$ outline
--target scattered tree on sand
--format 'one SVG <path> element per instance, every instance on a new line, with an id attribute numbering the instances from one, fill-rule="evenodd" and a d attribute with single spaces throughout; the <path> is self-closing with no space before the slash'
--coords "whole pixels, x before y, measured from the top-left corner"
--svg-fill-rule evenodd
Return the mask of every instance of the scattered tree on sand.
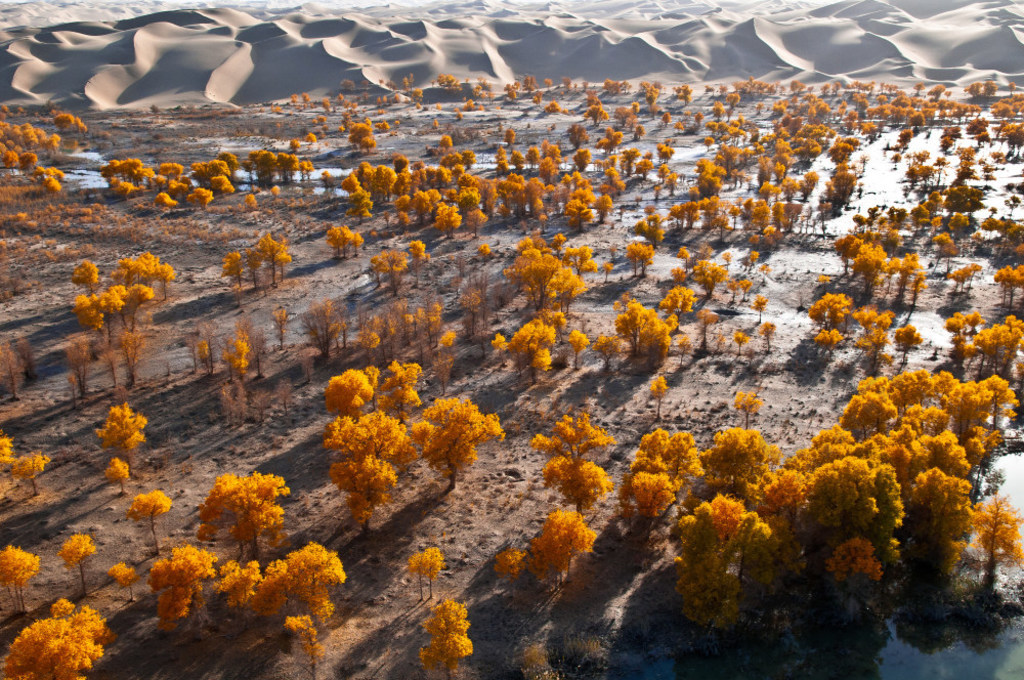
<path id="1" fill-rule="evenodd" d="M 419 589 L 419 596 L 422 601 L 422 579 L 427 578 L 429 586 L 429 595 L 428 599 L 432 599 L 432 584 L 442 570 L 446 568 L 443 555 L 437 547 L 431 547 L 408 558 L 407 568 L 410 574 L 416 575 Z"/>
<path id="2" fill-rule="evenodd" d="M 325 391 L 325 403 L 327 411 L 345 417 L 357 418 L 361 415 L 363 406 L 374 398 L 374 388 L 366 372 L 358 369 L 349 369 L 340 375 L 331 378 Z"/>
<path id="3" fill-rule="evenodd" d="M 87 590 L 84 573 L 84 561 L 96 552 L 96 547 L 91 537 L 87 534 L 74 534 L 63 544 L 57 555 L 65 562 L 65 568 L 69 570 L 77 567 L 80 575 L 83 596 L 87 595 Z"/>
<path id="4" fill-rule="evenodd" d="M 421 402 L 416 387 L 422 373 L 422 368 L 417 363 L 409 363 L 401 364 L 396 361 L 392 361 L 388 368 L 389 374 L 382 383 L 379 390 L 379 407 L 386 412 L 396 416 L 403 424 L 408 416 L 408 408 L 419 406 Z"/>
<path id="5" fill-rule="evenodd" d="M 734 408 L 744 414 L 744 420 L 743 429 L 749 428 L 750 417 L 757 414 L 764 402 L 758 398 L 756 392 L 744 392 L 740 391 L 736 393 L 734 401 Z"/>
<path id="6" fill-rule="evenodd" d="M 123 454 L 129 467 L 129 473 L 134 463 L 134 452 L 139 445 L 146 441 L 143 431 L 149 420 L 143 415 L 135 413 L 128 404 L 124 404 L 112 406 L 103 427 L 95 431 L 103 448 L 112 448 Z"/>
<path id="7" fill-rule="evenodd" d="M 163 630 L 174 630 L 179 620 L 184 619 L 204 606 L 203 590 L 206 581 L 216 576 L 215 564 L 218 558 L 210 552 L 191 545 L 173 548 L 171 557 L 160 560 L 153 564 L 147 582 L 154 593 L 159 593 L 158 604 L 159 628 Z"/>
<path id="8" fill-rule="evenodd" d="M 570 569 L 572 559 L 577 553 L 590 553 L 597 533 L 588 528 L 581 513 L 557 509 L 548 515 L 539 535 L 532 540 L 529 568 L 538 579 L 543 579 L 552 571 L 556 573 L 560 586 Z"/>
<path id="9" fill-rule="evenodd" d="M 573 350 L 574 356 L 574 361 L 573 365 L 574 369 L 578 369 L 579 365 L 578 361 L 580 353 L 587 348 L 590 344 L 589 338 L 585 334 L 578 330 L 573 330 L 568 337 L 568 341 Z"/>
<path id="10" fill-rule="evenodd" d="M 516 580 L 526 566 L 526 559 L 527 555 L 526 551 L 514 548 L 509 548 L 496 555 L 494 568 L 499 577 L 507 578 L 510 582 Z"/>
<path id="11" fill-rule="evenodd" d="M 99 614 L 87 605 L 78 609 L 66 599 L 60 599 L 50 607 L 50 617 L 38 620 L 23 629 L 11 644 L 4 668 L 5 677 L 15 680 L 80 680 L 85 677 L 82 673 L 89 670 L 103 656 L 104 646 L 113 642 L 116 637 Z"/>
<path id="12" fill-rule="evenodd" d="M 503 440 L 505 435 L 496 414 L 482 414 L 477 406 L 468 399 L 438 399 L 423 412 L 424 420 L 412 426 L 412 438 L 421 448 L 423 456 L 430 466 L 449 479 L 449 490 L 455 489 L 457 474 L 477 460 L 477 446 L 493 439 Z"/>
<path id="13" fill-rule="evenodd" d="M 277 475 L 254 472 L 244 478 L 230 473 L 219 476 L 204 502 L 199 506 L 199 518 L 202 523 L 197 532 L 199 540 L 213 540 L 219 529 L 219 525 L 226 514 L 230 515 L 234 522 L 228 531 L 244 551 L 246 547 L 253 558 L 259 558 L 259 540 L 264 537 L 271 546 L 281 545 L 285 537 L 283 530 L 284 511 L 277 502 L 278 497 L 288 496 L 290 492 L 283 478 Z"/>
<path id="14" fill-rule="evenodd" d="M 324 447 L 339 452 L 343 459 L 330 465 L 330 478 L 339 490 L 347 493 L 346 501 L 353 519 L 363 526 L 364 531 L 368 531 L 371 517 L 376 508 L 390 501 L 390 490 L 397 482 L 397 467 L 403 470 L 416 459 L 417 452 L 405 426 L 396 419 L 379 410 L 356 419 L 338 417 L 327 426 L 324 435 Z"/>
<path id="15" fill-rule="evenodd" d="M 119 562 L 111 567 L 107 573 L 120 587 L 128 589 L 129 593 L 128 602 L 134 602 L 133 586 L 140 578 L 135 569 L 123 562 Z"/>
<path id="16" fill-rule="evenodd" d="M 109 463 L 105 471 L 105 476 L 110 483 L 118 483 L 120 487 L 120 491 L 119 495 L 124 495 L 125 491 L 124 486 L 124 481 L 130 478 L 130 473 L 127 464 L 121 458 L 113 457 Z"/>
<path id="17" fill-rule="evenodd" d="M 446 668 L 448 677 L 452 678 L 462 658 L 470 656 L 473 652 L 473 645 L 467 634 L 470 625 L 467 619 L 467 610 L 464 604 L 446 598 L 432 610 L 432 616 L 423 625 L 432 638 L 429 645 L 420 649 L 419 655 L 424 668 L 430 670 L 442 665 Z"/>
<path id="18" fill-rule="evenodd" d="M 661 408 L 664 397 L 668 390 L 667 382 L 663 376 L 657 376 L 650 385 L 650 391 L 651 395 L 655 400 L 657 405 L 656 420 L 660 420 L 661 412 Z"/>
<path id="19" fill-rule="evenodd" d="M 136 522 L 148 520 L 149 525 L 154 543 L 154 553 L 159 555 L 159 544 L 155 528 L 155 521 L 157 517 L 169 511 L 172 504 L 171 499 L 158 489 L 148 493 L 136 495 L 127 512 L 127 517 Z"/>
<path id="20" fill-rule="evenodd" d="M 24 595 L 24 586 L 39 572 L 40 564 L 40 559 L 37 555 L 8 544 L 0 553 L 0 582 L 7 590 L 17 611 L 22 612 L 27 611 Z"/>
<path id="21" fill-rule="evenodd" d="M 305 605 L 313 616 L 324 622 L 334 613 L 334 605 L 330 596 L 330 589 L 345 583 L 347 577 L 337 553 L 315 543 L 309 543 L 304 547 L 290 553 L 282 560 L 276 560 L 267 566 L 263 580 L 259 583 L 251 604 L 256 612 L 265 616 L 276 614 L 291 598 Z"/>
<path id="22" fill-rule="evenodd" d="M 551 437 L 541 434 L 535 435 L 531 441 L 532 448 L 547 454 L 550 458 L 543 471 L 546 486 L 555 487 L 567 502 L 581 512 L 588 510 L 602 497 L 613 489 L 613 484 L 604 469 L 586 458 L 592 451 L 615 444 L 615 440 L 603 429 L 591 424 L 589 414 L 580 413 L 576 415 L 565 415 L 555 426 Z"/>
<path id="23" fill-rule="evenodd" d="M 13 477 L 17 479 L 28 479 L 31 483 L 34 496 L 38 495 L 38 490 L 36 477 L 44 471 L 46 466 L 51 462 L 50 458 L 37 451 L 30 454 L 18 457 L 13 460 L 10 471 Z"/>

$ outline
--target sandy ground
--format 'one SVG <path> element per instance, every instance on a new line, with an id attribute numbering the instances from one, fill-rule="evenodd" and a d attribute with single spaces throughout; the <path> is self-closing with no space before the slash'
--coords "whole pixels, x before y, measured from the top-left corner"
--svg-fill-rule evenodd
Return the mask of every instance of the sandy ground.
<path id="1" fill-rule="evenodd" d="M 644 78 L 697 83 L 754 78 L 769 80 L 798 78 L 820 83 L 842 78 L 907 83 L 918 79 L 962 84 L 993 77 L 1004 83 L 1022 77 L 1020 32 L 1024 15 L 1014 1 L 976 2 L 904 0 L 762 2 L 709 0 L 495 3 L 488 0 L 408 6 L 357 1 L 306 4 L 301 12 L 277 0 L 241 3 L 240 8 L 211 9 L 188 2 L 166 3 L 160 13 L 147 14 L 148 4 L 32 2 L 0 7 L 0 101 L 109 108 L 213 102 L 241 104 L 277 100 L 303 90 L 318 97 L 333 92 L 344 79 L 386 85 L 410 77 L 421 87 L 443 73 L 474 80 L 481 77 L 503 84 L 524 73 L 557 81 L 564 76 L 591 80 Z"/>
<path id="2" fill-rule="evenodd" d="M 242 193 L 215 201 L 206 213 L 188 207 L 158 214 L 147 197 L 125 203 L 88 186 L 97 155 L 62 158 L 65 168 L 79 167 L 82 185 L 69 181 L 65 200 L 73 206 L 106 205 L 98 224 L 34 212 L 25 221 L 6 217 L 3 227 L 13 266 L 27 278 L 25 291 L 0 303 L 0 340 L 29 339 L 39 365 L 39 378 L 25 386 L 21 401 L 0 401 L 0 422 L 21 452 L 43 449 L 54 461 L 39 479 L 40 495 L 8 481 L 0 508 L 0 544 L 14 544 L 42 555 L 44 569 L 27 590 L 31 618 L 42 616 L 54 598 L 78 594 L 77 574 L 65 570 L 55 552 L 72 532 L 90 532 L 99 548 L 88 564 L 89 604 L 102 611 L 119 637 L 100 663 L 94 677 L 288 678 L 305 676 L 278 619 L 243 619 L 210 592 L 208 617 L 185 631 L 157 633 L 154 597 L 143 584 L 131 605 L 104 574 L 113 563 L 127 559 L 143 574 L 152 563 L 148 530 L 124 518 L 131 495 L 160 487 L 173 498 L 174 508 L 158 521 L 164 547 L 195 541 L 197 509 L 218 473 L 258 471 L 283 475 L 292 491 L 283 502 L 291 548 L 316 540 L 339 552 L 349 579 L 336 593 L 337 612 L 327 627 L 321 677 L 425 677 L 415 654 L 428 640 L 420 625 L 429 612 L 403 569 L 407 557 L 425 547 L 439 546 L 448 561 L 434 594 L 467 602 L 475 651 L 461 677 L 516 677 L 521 650 L 541 642 L 555 654 L 580 635 L 599 647 L 582 676 L 630 677 L 656 660 L 688 649 L 692 632 L 675 593 L 670 517 L 647 529 L 619 519 L 611 496 L 586 518 L 598 535 L 593 554 L 577 559 L 570 581 L 559 592 L 527 575 L 512 587 L 497 581 L 492 556 L 507 546 L 525 547 L 558 499 L 542 482 L 543 457 L 527 444 L 570 408 L 585 406 L 617 442 L 597 458 L 617 482 L 627 468 L 641 436 L 656 427 L 692 432 L 701 446 L 709 445 L 715 431 L 743 423 L 731 404 L 736 391 L 756 390 L 766 404 L 752 424 L 789 454 L 834 422 L 864 372 L 858 352 L 847 342 L 829 363 L 816 349 L 806 309 L 823 291 L 849 287 L 828 237 L 794 233 L 761 259 L 772 271 L 750 273 L 754 285 L 744 303 L 722 290 L 705 304 L 721 314 L 720 331 L 754 333 L 759 320 L 748 304 L 756 293 L 771 299 L 763 318 L 779 326 L 770 354 L 756 338 L 741 357 L 731 344 L 698 359 L 670 356 L 660 371 L 671 385 L 658 423 L 648 389 L 652 372 L 620 360 L 605 374 L 599 356 L 584 352 L 579 370 L 556 368 L 533 385 L 501 357 L 461 342 L 449 394 L 470 398 L 502 419 L 506 441 L 488 444 L 453 493 L 423 462 L 414 464 L 365 537 L 348 517 L 342 497 L 327 477 L 329 459 L 320 442 L 326 422 L 322 391 L 331 376 L 367 363 L 364 351 L 349 349 L 316 366 L 308 384 L 298 361 L 304 341 L 296 321 L 251 389 L 268 389 L 286 381 L 295 391 L 287 414 L 276 404 L 265 423 L 225 424 L 217 397 L 227 375 L 220 364 L 214 377 L 194 372 L 183 338 L 201 321 L 211 321 L 224 336 L 244 314 L 271 335 L 270 312 L 282 306 L 295 318 L 320 298 L 344 298 L 352 308 L 376 309 L 393 298 L 366 273 L 370 254 L 421 238 L 432 256 L 416 287 L 409 277 L 401 291 L 413 307 L 435 293 L 444 301 L 446 325 L 459 332 L 459 257 L 469 272 L 485 271 L 498 282 L 518 240 L 537 225 L 492 218 L 477 240 L 464 233 L 445 240 L 429 226 L 403 234 L 385 226 L 382 210 L 361 225 L 346 219 L 344 197 L 314 191 L 316 184 L 286 186 L 276 200 L 263 191 L 257 212 L 240 211 Z M 71 311 L 73 266 L 86 255 L 106 273 L 122 258 L 149 249 L 178 270 L 168 298 L 145 307 L 150 350 L 135 388 L 116 391 L 98 363 L 87 398 L 75 409 L 69 398 L 62 350 L 78 325 Z M 192 109 L 126 118 L 114 113 L 92 113 L 79 146 L 107 159 L 136 154 L 147 162 L 204 160 L 225 149 L 279 147 L 313 129 L 314 110 L 274 112 L 253 106 L 242 110 Z M 669 273 L 680 245 L 733 253 L 732 273 L 749 247 L 744 233 L 670 232 L 646 278 L 635 278 L 622 255 L 640 207 L 653 203 L 664 212 L 679 198 L 655 200 L 651 183 L 630 185 L 610 222 L 569 236 L 568 246 L 590 245 L 601 263 L 618 247 L 612 275 L 587 274 L 588 291 L 575 302 L 569 325 L 595 336 L 613 331 L 613 303 L 625 292 L 651 307 L 673 286 Z M 545 116 L 528 100 L 455 119 L 451 108 L 391 107 L 385 117 L 403 121 L 394 132 L 378 136 L 378 151 L 366 158 L 350 153 L 340 134 L 328 134 L 299 154 L 313 159 L 341 151 L 316 169 L 387 162 L 394 151 L 416 159 L 454 126 L 477 135 L 458 147 L 493 157 L 500 123 L 517 129 L 517 148 L 560 138 L 576 116 Z M 929 266 L 928 288 L 914 310 L 898 307 L 895 328 L 910 320 L 925 332 L 926 342 L 911 353 L 907 369 L 946 367 L 948 339 L 940 323 L 955 311 L 979 309 L 987 319 L 998 317 L 999 294 L 990 274 L 1001 264 L 983 243 L 954 262 L 978 261 L 986 267 L 969 293 L 953 296 L 924 234 L 905 240 Z M 245 294 L 240 308 L 220 274 L 220 258 L 269 230 L 289 238 L 293 260 L 284 284 Z M 150 420 L 137 474 L 124 497 L 102 477 L 108 458 L 94 434 L 112 403 L 124 397 Z M 883 148 L 892 133 L 861 149 L 869 158 L 863 194 L 829 230 L 849 229 L 851 215 L 873 205 L 908 204 Z M 672 137 L 682 152 L 669 164 L 690 182 L 701 139 L 650 122 L 646 146 Z M 336 261 L 322 238 L 328 225 L 345 223 L 367 236 L 359 257 Z M 512 334 L 529 314 L 521 295 L 489 319 L 489 333 Z M 985 203 L 998 206 L 1021 165 L 1007 165 Z M 425 406 L 441 394 L 436 377 L 427 368 L 419 391 Z M 6 643 L 26 624 L 26 618 L 10 615 L 0 630 Z M 210 545 L 224 561 L 237 557 L 234 545 L 224 537 Z M 474 253 L 481 242 L 490 244 L 496 256 L 485 263 Z M 683 318 L 683 331 L 697 338 L 693 314 Z M 753 194 L 745 185 L 722 194 L 730 199 Z M 610 111 L 633 97 L 604 97 Z M 830 288 L 815 282 L 821 273 L 834 277 Z M 702 96 L 688 109 L 705 109 L 711 102 Z M 582 104 L 579 92 L 557 98 Z M 11 204 L 10 212 L 44 206 Z M 558 219 L 544 235 L 565 229 Z"/>

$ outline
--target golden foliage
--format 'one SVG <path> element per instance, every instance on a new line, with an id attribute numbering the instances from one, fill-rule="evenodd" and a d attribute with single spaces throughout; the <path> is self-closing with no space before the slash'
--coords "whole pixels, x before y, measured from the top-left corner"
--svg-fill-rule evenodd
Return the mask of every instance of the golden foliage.
<path id="1" fill-rule="evenodd" d="M 477 460 L 477 446 L 493 439 L 503 440 L 505 435 L 497 415 L 481 413 L 478 407 L 468 399 L 461 400 L 452 398 L 437 400 L 423 412 L 424 420 L 412 426 L 412 438 L 420 445 L 423 456 L 430 466 L 450 479 L 450 489 L 455 487 L 457 474 Z"/>
<path id="2" fill-rule="evenodd" d="M 153 564 L 147 582 L 154 593 L 159 593 L 158 604 L 159 627 L 163 630 L 172 630 L 177 626 L 177 622 L 204 606 L 203 589 L 205 581 L 216 577 L 214 566 L 218 558 L 208 551 L 189 545 L 173 548 L 171 557 L 160 560 Z"/>
<path id="3" fill-rule="evenodd" d="M 87 605 L 78 609 L 66 599 L 60 599 L 51 606 L 50 617 L 38 620 L 24 628 L 12 643 L 4 667 L 5 676 L 13 680 L 84 680 L 86 672 L 103 656 L 104 646 L 112 643 L 116 637 L 99 614 Z"/>
<path id="4" fill-rule="evenodd" d="M 597 533 L 588 528 L 582 515 L 578 512 L 555 510 L 550 513 L 541 530 L 540 534 L 531 541 L 531 557 L 529 565 L 530 570 L 538 579 L 542 579 L 553 570 L 561 581 L 570 568 L 572 559 L 577 553 L 590 553 Z"/>
<path id="5" fill-rule="evenodd" d="M 273 546 L 280 545 L 285 537 L 283 529 L 284 511 L 277 502 L 278 497 L 288 496 L 290 492 L 283 478 L 277 475 L 254 472 L 244 478 L 230 473 L 219 476 L 204 502 L 199 506 L 199 518 L 201 522 L 197 535 L 200 540 L 212 540 L 218 532 L 218 526 L 225 514 L 234 518 L 228 533 L 241 545 L 248 546 L 253 556 L 258 555 L 258 541 L 263 537 Z"/>

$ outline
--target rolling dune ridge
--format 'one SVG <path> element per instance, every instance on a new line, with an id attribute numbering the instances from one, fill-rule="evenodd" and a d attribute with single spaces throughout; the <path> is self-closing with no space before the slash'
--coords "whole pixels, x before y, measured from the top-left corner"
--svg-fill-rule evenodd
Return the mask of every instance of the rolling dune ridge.
<path id="1" fill-rule="evenodd" d="M 412 75 L 421 87 L 440 73 L 505 82 L 519 75 L 590 80 L 647 78 L 673 82 L 715 82 L 752 77 L 764 80 L 799 78 L 813 83 L 840 78 L 903 82 L 917 79 L 956 84 L 991 78 L 1004 82 L 1024 78 L 1024 9 L 1012 0 L 987 0 L 966 5 L 948 0 L 848 0 L 826 3 L 695 1 L 626 3 L 619 0 L 513 5 L 479 0 L 415 8 L 365 6 L 347 10 L 308 4 L 299 11 L 255 4 L 244 9 L 175 9 L 147 14 L 132 4 L 65 5 L 45 2 L 3 6 L 0 16 L 0 101 L 36 105 L 52 100 L 62 104 L 108 108 L 214 102 L 241 104 L 282 99 L 297 91 L 318 95 L 334 93 L 343 79 L 376 84 Z"/>

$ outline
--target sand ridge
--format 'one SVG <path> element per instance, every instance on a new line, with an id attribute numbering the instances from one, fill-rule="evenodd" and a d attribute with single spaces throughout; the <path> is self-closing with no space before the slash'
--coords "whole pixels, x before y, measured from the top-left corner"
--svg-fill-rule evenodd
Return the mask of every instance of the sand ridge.
<path id="1" fill-rule="evenodd" d="M 356 3 L 279 8 L 271 0 L 218 9 L 175 7 L 147 15 L 140 6 L 90 3 L 92 21 L 83 21 L 82 7 L 60 2 L 33 2 L 0 8 L 0 101 L 17 104 L 60 103 L 105 108 L 216 102 L 240 104 L 284 99 L 299 91 L 319 96 L 336 92 L 344 79 L 374 85 L 411 75 L 421 87 L 441 73 L 506 82 L 525 74 L 554 79 L 658 79 L 669 82 L 709 82 L 748 78 L 822 81 L 844 78 L 904 82 L 921 78 L 953 85 L 991 78 L 1003 83 L 1024 77 L 1024 10 L 1012 0 L 989 0 L 966 4 L 949 0 L 853 0 L 793 3 L 715 0 L 559 2 L 508 4 L 485 0 L 413 6 Z"/>

